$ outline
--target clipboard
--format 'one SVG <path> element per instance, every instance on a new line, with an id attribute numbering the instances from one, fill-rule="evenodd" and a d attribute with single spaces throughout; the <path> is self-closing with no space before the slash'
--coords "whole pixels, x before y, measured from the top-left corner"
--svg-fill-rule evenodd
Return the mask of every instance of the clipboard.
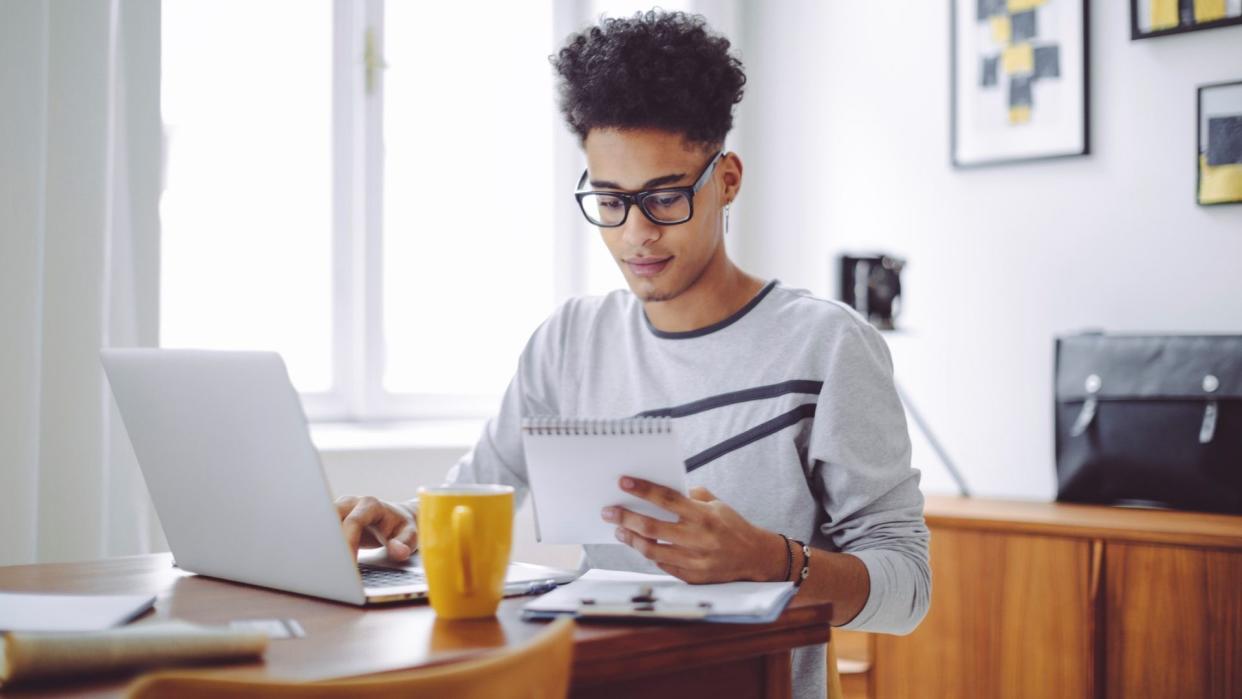
<path id="1" fill-rule="evenodd" d="M 602 618 L 662 619 L 716 623 L 770 623 L 778 618 L 797 591 L 792 582 L 766 583 L 742 582 L 702 585 L 691 585 L 670 576 L 592 569 L 577 580 L 528 603 L 523 610 L 523 619 L 546 619 L 567 615 L 585 619 Z"/>

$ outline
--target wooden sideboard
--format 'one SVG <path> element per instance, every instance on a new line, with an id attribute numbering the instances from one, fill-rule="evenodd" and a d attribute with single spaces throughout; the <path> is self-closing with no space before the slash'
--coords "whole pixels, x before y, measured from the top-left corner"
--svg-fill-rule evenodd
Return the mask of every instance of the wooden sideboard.
<path id="1" fill-rule="evenodd" d="M 915 632 L 905 637 L 840 632 L 835 634 L 843 657 L 853 661 L 860 676 L 847 681 L 847 695 L 872 699 L 1029 697 L 1092 698 L 1180 697 L 1234 699 L 1242 698 L 1242 516 L 933 496 L 927 499 L 926 518 L 931 531 L 932 603 L 927 617 Z"/>

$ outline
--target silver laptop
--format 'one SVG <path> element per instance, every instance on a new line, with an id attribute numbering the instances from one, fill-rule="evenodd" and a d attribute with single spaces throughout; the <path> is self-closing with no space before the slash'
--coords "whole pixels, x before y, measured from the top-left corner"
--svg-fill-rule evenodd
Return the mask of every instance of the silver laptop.
<path id="1" fill-rule="evenodd" d="M 356 563 L 345 540 L 316 449 L 311 441 L 301 404 L 277 353 L 144 349 L 102 350 L 103 365 L 177 566 L 204 575 L 359 605 L 427 597 L 427 586 L 418 563 L 401 565 L 372 554 L 370 563 Z M 574 578 L 571 572 L 514 562 L 506 582 L 506 593 L 517 594 Z"/>

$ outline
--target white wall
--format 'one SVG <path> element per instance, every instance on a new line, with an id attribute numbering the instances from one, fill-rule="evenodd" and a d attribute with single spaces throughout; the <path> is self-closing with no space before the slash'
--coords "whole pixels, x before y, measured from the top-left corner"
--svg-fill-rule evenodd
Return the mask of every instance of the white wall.
<path id="1" fill-rule="evenodd" d="M 1201 209 L 1194 204 L 1195 85 L 1242 78 L 1242 26 L 1136 42 L 1128 40 L 1128 2 L 1097 0 L 1090 3 L 1091 156 L 967 171 L 949 167 L 948 2 L 838 2 L 786 1 L 746 3 L 741 38 L 749 78 L 739 145 L 747 176 L 738 212 L 739 260 L 752 271 L 825 294 L 833 294 L 832 261 L 840 251 L 888 250 L 910 259 L 903 281 L 908 302 L 901 321 L 911 332 L 889 337 L 900 378 L 979 494 L 1046 499 L 1055 496 L 1051 416 L 1052 342 L 1056 334 L 1092 327 L 1116 331 L 1242 331 L 1242 205 Z M 946 492 L 953 486 L 927 450 L 916 444 L 915 464 L 924 470 L 925 491 Z"/>

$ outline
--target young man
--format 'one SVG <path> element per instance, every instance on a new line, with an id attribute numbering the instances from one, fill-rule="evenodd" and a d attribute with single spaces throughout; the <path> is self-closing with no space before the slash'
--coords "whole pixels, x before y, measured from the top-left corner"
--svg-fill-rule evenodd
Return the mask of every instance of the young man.
<path id="1" fill-rule="evenodd" d="M 833 601 L 833 625 L 895 633 L 909 633 L 925 614 L 929 598 L 928 539 L 904 416 L 894 387 L 889 353 L 879 333 L 842 305 L 748 275 L 729 259 L 725 247 L 729 206 L 739 194 L 744 172 L 738 155 L 721 150 L 746 78 L 726 39 L 710 34 L 700 17 L 651 11 L 633 18 L 607 19 L 572 38 L 555 58 L 562 112 L 580 138 L 588 163 L 576 194 L 585 217 L 596 225 L 630 288 L 601 297 L 571 299 L 533 333 L 501 405 L 473 451 L 448 473 L 450 482 L 509 483 L 525 494 L 526 474 L 520 430 L 522 416 L 545 415 L 604 417 L 655 413 L 673 416 L 687 460 L 690 497 L 643 481 L 625 479 L 618 485 L 679 515 L 678 523 L 665 523 L 619 508 L 607 508 L 600 517 L 616 525 L 617 544 L 585 547 L 589 566 L 669 573 L 690 582 L 793 579 L 809 568 L 799 594 Z M 404 560 L 416 546 L 415 501 L 401 504 L 347 496 L 337 502 L 352 547 L 377 545 L 367 526 L 389 538 L 388 555 Z M 795 651 L 794 684 L 798 697 L 824 695 L 823 647 Z M 809 560 L 799 542 L 810 545 Z"/>

